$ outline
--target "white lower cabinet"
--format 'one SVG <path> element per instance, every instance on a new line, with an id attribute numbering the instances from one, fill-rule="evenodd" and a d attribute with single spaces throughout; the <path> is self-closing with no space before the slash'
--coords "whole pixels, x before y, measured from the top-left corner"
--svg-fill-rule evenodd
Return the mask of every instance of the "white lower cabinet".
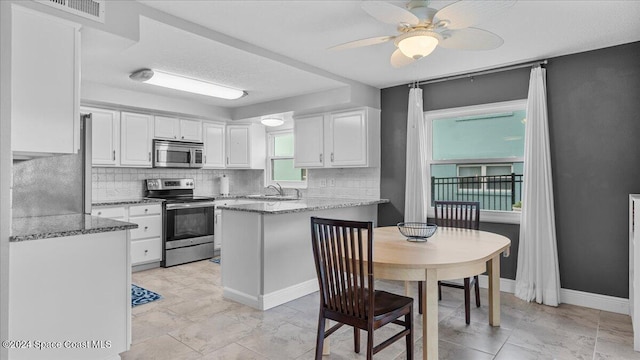
<path id="1" fill-rule="evenodd" d="M 162 209 L 161 204 L 145 204 L 143 205 L 130 205 L 110 207 L 95 207 L 92 211 L 92 215 L 110 218 L 116 220 L 126 221 L 137 224 L 139 228 L 130 230 L 131 252 L 131 266 L 150 264 L 162 261 Z"/>

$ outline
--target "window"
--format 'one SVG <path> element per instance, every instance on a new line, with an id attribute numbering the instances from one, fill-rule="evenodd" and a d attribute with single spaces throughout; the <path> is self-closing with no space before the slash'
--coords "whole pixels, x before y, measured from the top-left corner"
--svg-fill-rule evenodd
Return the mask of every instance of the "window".
<path id="1" fill-rule="evenodd" d="M 279 184 L 284 187 L 297 188 L 305 188 L 307 183 L 307 173 L 306 169 L 295 168 L 293 162 L 294 149 L 293 134 L 293 130 L 287 130 L 268 133 L 268 154 L 265 175 L 265 186 Z"/>
<path id="2" fill-rule="evenodd" d="M 493 192 L 498 191 L 511 190 L 511 184 L 508 180 L 512 173 L 513 164 L 475 164 L 473 165 L 458 165 L 458 178 L 462 178 L 458 186 L 458 190 L 469 190 Z"/>
<path id="3" fill-rule="evenodd" d="M 425 112 L 426 126 L 429 135 L 427 147 L 430 174 L 431 206 L 435 200 L 470 201 L 479 201 L 483 210 L 511 212 L 514 204 L 520 201 L 524 155 L 524 147 L 526 100 L 506 102 Z"/>

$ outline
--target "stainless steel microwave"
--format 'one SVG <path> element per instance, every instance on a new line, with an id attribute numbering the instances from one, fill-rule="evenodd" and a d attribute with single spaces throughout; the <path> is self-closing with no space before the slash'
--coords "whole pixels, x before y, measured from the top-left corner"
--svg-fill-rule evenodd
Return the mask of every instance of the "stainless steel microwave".
<path id="1" fill-rule="evenodd" d="M 184 142 L 163 140 L 153 140 L 153 167 L 160 168 L 201 168 L 203 165 L 203 155 L 204 147 L 203 143 Z"/>

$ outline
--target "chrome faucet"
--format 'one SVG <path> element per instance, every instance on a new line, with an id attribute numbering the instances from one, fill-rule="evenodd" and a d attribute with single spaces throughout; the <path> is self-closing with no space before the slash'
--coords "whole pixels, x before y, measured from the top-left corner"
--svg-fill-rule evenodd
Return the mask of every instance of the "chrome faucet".
<path id="1" fill-rule="evenodd" d="M 273 188 L 280 196 L 284 196 L 284 191 L 279 183 L 276 183 L 277 187 L 273 185 L 270 185 L 266 188 Z"/>
<path id="2" fill-rule="evenodd" d="M 301 198 L 301 191 L 297 188 L 293 189 L 296 191 L 296 198 L 299 199 Z"/>

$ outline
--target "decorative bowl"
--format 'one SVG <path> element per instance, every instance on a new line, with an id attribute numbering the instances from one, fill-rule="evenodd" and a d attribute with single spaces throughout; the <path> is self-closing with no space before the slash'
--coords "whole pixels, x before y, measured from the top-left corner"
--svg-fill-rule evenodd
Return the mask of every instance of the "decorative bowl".
<path id="1" fill-rule="evenodd" d="M 435 233 L 437 229 L 437 225 L 433 224 L 418 222 L 402 222 L 397 224 L 398 229 L 403 236 L 407 237 L 407 241 L 425 241 Z"/>

